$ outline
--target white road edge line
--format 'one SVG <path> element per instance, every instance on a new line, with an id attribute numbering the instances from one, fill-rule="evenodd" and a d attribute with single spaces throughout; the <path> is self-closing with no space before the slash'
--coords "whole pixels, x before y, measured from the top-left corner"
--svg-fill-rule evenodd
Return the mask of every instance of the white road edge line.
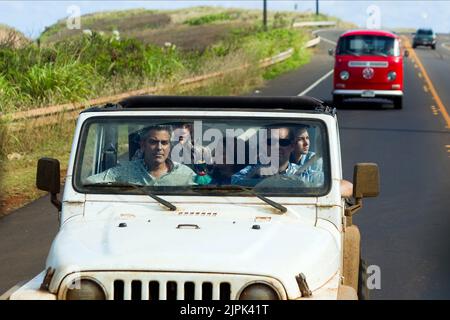
<path id="1" fill-rule="evenodd" d="M 325 38 L 321 36 L 322 41 L 324 41 L 336 46 L 337 44 L 337 43 L 331 40 Z"/>
<path id="2" fill-rule="evenodd" d="M 442 43 L 441 46 L 442 47 L 448 50 L 450 50 L 450 43 Z M 323 38 L 322 40 L 324 40 Z"/>
<path id="3" fill-rule="evenodd" d="M 310 86 L 305 90 L 297 95 L 298 96 L 302 96 L 306 94 L 313 89 L 319 84 L 327 78 L 332 74 L 333 74 L 334 70 L 335 69 L 332 69 L 319 79 Z"/>
<path id="4" fill-rule="evenodd" d="M 302 96 L 306 94 L 313 89 L 318 85 L 332 74 L 333 74 L 334 70 L 334 68 L 327 73 L 315 82 L 305 90 L 297 95 L 298 96 Z M 335 45 L 337 45 L 337 43 L 328 39 L 324 38 L 325 37 L 320 36 L 321 40 L 329 43 Z M 322 30 L 326 30 L 327 29 L 323 29 L 321 30 L 317 30 L 314 32 L 312 33 L 315 34 L 321 32 Z"/>

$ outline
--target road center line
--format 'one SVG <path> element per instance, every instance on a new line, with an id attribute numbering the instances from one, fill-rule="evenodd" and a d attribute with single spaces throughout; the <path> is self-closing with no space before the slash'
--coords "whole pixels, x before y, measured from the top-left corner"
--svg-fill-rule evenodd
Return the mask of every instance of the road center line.
<path id="1" fill-rule="evenodd" d="M 440 112 L 444 119 L 447 125 L 447 128 L 450 129 L 450 117 L 447 111 L 445 106 L 439 96 L 432 82 L 421 61 L 418 56 L 414 50 L 415 49 L 411 49 L 411 45 L 409 41 L 405 36 L 404 38 L 405 42 L 405 46 L 409 49 L 410 54 L 418 66 L 421 73 L 427 84 L 427 86 L 431 94 L 435 100 L 437 105 L 440 110 Z"/>
<path id="2" fill-rule="evenodd" d="M 297 95 L 298 96 L 302 96 L 306 94 L 313 89 L 319 84 L 327 78 L 332 74 L 333 74 L 334 70 L 335 69 L 332 69 L 319 79 L 310 86 L 305 90 Z"/>

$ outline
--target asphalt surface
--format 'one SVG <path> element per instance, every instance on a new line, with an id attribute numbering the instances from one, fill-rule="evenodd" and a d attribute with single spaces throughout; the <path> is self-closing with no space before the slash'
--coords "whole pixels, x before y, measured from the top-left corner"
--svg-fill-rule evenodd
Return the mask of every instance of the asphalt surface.
<path id="1" fill-rule="evenodd" d="M 381 271 L 381 289 L 370 291 L 371 299 L 450 299 L 450 131 L 444 118 L 436 108 L 436 103 L 429 90 L 424 89 L 425 83 L 411 59 L 405 59 L 405 89 L 404 106 L 402 110 L 394 110 L 390 104 L 364 103 L 349 103 L 338 110 L 344 175 L 347 180 L 352 180 L 354 163 L 363 162 L 376 162 L 379 166 L 381 177 L 381 195 L 377 198 L 363 200 L 364 208 L 355 216 L 354 221 L 360 228 L 362 236 L 362 254 L 369 264 L 379 266 Z M 46 196 L 0 220 L 0 294 L 20 281 L 31 278 L 43 269 L 47 253 L 58 228 L 56 210 Z M 269 96 L 296 95 L 302 92 L 331 70 L 333 66 L 333 58 L 327 55 L 326 50 L 334 46 L 322 40 L 310 64 L 277 78 L 251 94 Z M 450 110 L 450 92 L 447 87 L 450 82 L 450 36 L 446 35 L 438 39 L 440 43 L 435 51 L 419 47 L 415 51 L 425 68 L 444 105 Z M 331 101 L 332 76 L 328 76 L 306 94 L 327 101 Z M 336 41 L 340 31 L 323 31 L 318 34 L 331 41 Z M 449 47 L 441 46 L 448 41 Z"/>

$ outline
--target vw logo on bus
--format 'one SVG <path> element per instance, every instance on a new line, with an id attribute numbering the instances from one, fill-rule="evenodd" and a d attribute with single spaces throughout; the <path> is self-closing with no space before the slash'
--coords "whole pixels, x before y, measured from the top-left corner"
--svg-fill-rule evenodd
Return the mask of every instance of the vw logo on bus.
<path id="1" fill-rule="evenodd" d="M 374 69 L 372 68 L 366 68 L 364 69 L 363 69 L 362 73 L 364 78 L 368 80 L 373 78 L 374 74 Z"/>

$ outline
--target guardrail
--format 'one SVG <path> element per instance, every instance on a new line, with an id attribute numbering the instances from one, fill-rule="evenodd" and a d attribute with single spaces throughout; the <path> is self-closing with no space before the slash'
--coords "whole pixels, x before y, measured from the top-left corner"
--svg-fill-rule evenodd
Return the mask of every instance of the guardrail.
<path id="1" fill-rule="evenodd" d="M 312 27 L 331 26 L 336 26 L 336 22 L 334 21 L 310 21 L 308 22 L 297 22 L 293 23 L 292 27 L 296 28 L 307 27 Z"/>
<path id="2" fill-rule="evenodd" d="M 34 126 L 39 126 L 53 124 L 68 119 L 73 119 L 77 117 L 80 110 L 89 106 L 100 105 L 111 102 L 118 102 L 128 97 L 147 94 L 153 94 L 175 86 L 181 87 L 196 86 L 202 86 L 206 82 L 211 79 L 222 77 L 229 73 L 250 67 L 250 64 L 245 64 L 234 68 L 223 71 L 202 75 L 182 80 L 177 83 L 166 84 L 144 88 L 114 95 L 89 100 L 84 102 L 70 103 L 28 110 L 5 115 L 0 114 L 2 119 L 8 121 L 11 125 L 11 131 L 18 131 L 28 124 L 28 122 L 24 123 L 27 120 L 32 120 Z M 265 68 L 286 60 L 292 56 L 294 49 L 291 48 L 276 55 L 259 61 L 259 68 Z M 315 46 L 322 40 L 319 36 L 305 43 L 305 48 L 310 48 Z"/>

